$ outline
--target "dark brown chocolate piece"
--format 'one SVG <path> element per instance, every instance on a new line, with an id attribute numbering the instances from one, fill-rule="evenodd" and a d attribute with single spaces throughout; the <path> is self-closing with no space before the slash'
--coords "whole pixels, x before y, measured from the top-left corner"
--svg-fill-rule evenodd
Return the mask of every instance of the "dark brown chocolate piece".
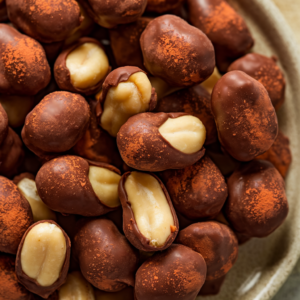
<path id="1" fill-rule="evenodd" d="M 26 289 L 19 283 L 17 277 L 15 273 L 15 256 L 2 253 L 0 255 L 0 276 L 1 280 L 0 291 L 0 298 L 3 300 L 33 300 L 34 296 Z"/>
<path id="2" fill-rule="evenodd" d="M 64 46 L 64 41 L 58 41 L 60 42 L 45 43 L 41 43 L 45 51 L 47 59 L 50 65 L 51 65 L 52 67 L 61 51 Z"/>
<path id="3" fill-rule="evenodd" d="M 120 2 L 116 0 L 112 1 L 92 0 L 79 0 L 79 2 L 85 9 L 91 18 L 97 23 L 102 26 L 106 28 L 112 28 L 120 24 L 126 24 L 131 23 L 137 20 L 144 12 L 147 4 L 147 0 L 124 0 Z"/>
<path id="4" fill-rule="evenodd" d="M 176 86 L 188 87 L 200 83 L 209 77 L 213 73 L 215 65 L 215 60 L 214 49 L 210 41 L 202 31 L 190 25 L 185 21 L 177 16 L 169 15 L 163 15 L 152 20 L 148 25 L 142 34 L 140 39 L 142 52 L 143 52 L 144 64 L 148 71 L 153 75 L 161 78 L 171 85 Z"/>
<path id="5" fill-rule="evenodd" d="M 17 185 L 19 182 L 25 178 L 32 179 L 30 180 L 35 180 L 35 176 L 31 173 L 27 172 L 23 172 L 25 173 L 22 173 L 14 177 L 12 181 L 13 181 L 13 183 Z"/>
<path id="6" fill-rule="evenodd" d="M 146 10 L 148 12 L 152 12 L 161 14 L 166 12 L 174 10 L 180 7 L 180 6 L 184 0 L 148 0 Z"/>
<path id="7" fill-rule="evenodd" d="M 49 159 L 60 153 L 70 150 L 81 138 L 85 132 L 89 122 L 90 116 L 90 112 L 88 104 L 84 98 L 80 95 L 67 92 L 55 92 L 48 95 L 27 115 L 22 132 L 22 138 L 26 146 L 39 157 Z"/>
<path id="8" fill-rule="evenodd" d="M 143 58 L 140 43 L 140 37 L 142 33 L 148 24 L 151 20 L 151 18 L 141 17 L 136 22 L 128 24 L 124 24 L 120 25 L 113 29 L 109 30 L 110 40 L 111 46 L 114 56 L 116 62 L 119 67 L 126 66 L 135 66 L 141 69 L 147 71 L 143 63 Z"/>
<path id="9" fill-rule="evenodd" d="M 1 234 L 0 243 L 0 251 L 7 253 L 16 254 L 18 247 L 23 235 L 28 228 L 33 222 L 33 218 L 31 208 L 28 201 L 22 196 L 17 187 L 12 181 L 4 177 L 0 176 L 0 230 Z"/>
<path id="10" fill-rule="evenodd" d="M 283 132 L 279 130 L 278 135 L 274 143 L 270 149 L 266 152 L 255 158 L 258 159 L 266 160 L 272 163 L 282 176 L 284 179 L 286 176 L 289 168 L 292 161 L 292 156 L 289 144 L 290 144 L 289 138 L 284 135 Z"/>
<path id="11" fill-rule="evenodd" d="M 268 150 L 274 142 L 278 133 L 278 123 L 275 111 L 268 94 L 263 85 L 242 71 L 233 71 L 226 74 L 219 80 L 214 88 L 212 95 L 212 111 L 214 115 L 217 126 L 220 142 L 225 151 L 239 161 L 249 161 Z"/>
<path id="12" fill-rule="evenodd" d="M 218 215 L 222 208 L 228 195 L 226 182 L 220 171 L 217 167 L 206 154 L 203 158 L 194 164 L 183 169 L 175 170 L 167 170 L 160 173 L 160 175 L 169 193 L 175 208 L 178 211 L 188 219 L 213 219 Z"/>
<path id="13" fill-rule="evenodd" d="M 284 102 L 285 98 L 285 84 L 286 84 L 283 73 L 277 65 L 276 62 L 277 59 L 273 57 L 270 58 L 256 53 L 250 53 L 241 58 L 237 60 L 229 66 L 228 71 L 240 70 L 244 72 L 258 81 L 265 87 L 268 92 L 273 105 L 275 108 L 275 110 L 278 110 Z"/>
<path id="14" fill-rule="evenodd" d="M 138 264 L 138 251 L 131 246 L 127 240 L 118 230 L 112 221 L 104 219 L 83 219 L 79 225 L 79 229 L 74 238 L 74 250 L 77 256 L 80 266 L 81 271 L 86 280 L 90 282 L 95 287 L 104 291 L 111 292 L 116 292 L 121 290 L 128 286 L 134 286 L 134 277 Z"/>
<path id="15" fill-rule="evenodd" d="M 136 274 L 135 293 L 136 300 L 175 300 L 195 300 L 206 278 L 206 265 L 203 257 L 191 249 L 182 245 L 176 245 L 174 244 L 165 251 L 157 254 L 147 260 L 138 270 Z"/>
<path id="16" fill-rule="evenodd" d="M 167 190 L 162 182 L 155 174 L 149 173 L 149 175 L 153 176 L 158 182 L 165 196 L 171 212 L 173 219 L 174 224 L 171 228 L 170 234 L 163 245 L 158 247 L 151 244 L 150 239 L 143 235 L 140 230 L 136 221 L 134 213 L 132 209 L 130 200 L 128 196 L 125 188 L 125 184 L 126 180 L 131 173 L 132 172 L 126 172 L 122 177 L 119 184 L 119 197 L 122 205 L 123 211 L 123 228 L 125 235 L 132 245 L 138 249 L 146 252 L 157 251 L 161 251 L 166 249 L 172 244 L 176 237 L 178 233 L 179 229 L 179 225 L 177 217 L 171 200 Z"/>
<path id="17" fill-rule="evenodd" d="M 203 157 L 206 150 L 202 147 L 197 153 L 187 154 L 176 149 L 166 140 L 163 137 L 158 130 L 160 126 L 166 122 L 168 118 L 177 118 L 188 114 L 182 113 L 143 113 L 131 117 L 121 128 L 117 137 L 117 144 L 122 158 L 127 165 L 135 169 L 153 172 L 163 171 L 169 169 L 179 169 L 191 165 Z"/>
<path id="18" fill-rule="evenodd" d="M 31 96 L 36 94 L 49 83 L 51 75 L 50 70 L 44 50 L 38 42 L 31 38 L 18 32 L 17 30 L 10 26 L 5 24 L 0 24 L 0 31 L 1 35 L 0 42 L 1 61 L 0 68 L 0 93 L 7 94 L 11 94 L 25 96 Z"/>
<path id="19" fill-rule="evenodd" d="M 221 73 L 225 73 L 231 62 L 247 53 L 252 48 L 254 41 L 248 28 L 243 18 L 224 0 L 187 0 L 187 4 L 189 13 L 189 18 L 192 24 L 204 32 L 212 42 L 215 48 L 216 54 L 216 63 L 218 68 Z"/>
<path id="20" fill-rule="evenodd" d="M 177 243 L 182 244 L 201 254 L 206 262 L 207 268 L 207 280 L 214 280 L 224 276 L 231 269 L 237 258 L 238 254 L 238 241 L 233 231 L 227 225 L 213 221 L 207 221 L 209 222 L 195 223 L 180 231 L 176 240 Z"/>
<path id="21" fill-rule="evenodd" d="M 55 62 L 54 67 L 54 76 L 56 81 L 58 85 L 61 90 L 65 90 L 86 95 L 91 95 L 95 93 L 100 90 L 106 76 L 95 85 L 91 87 L 84 89 L 78 88 L 73 85 L 71 81 L 71 74 L 66 64 L 67 57 L 71 52 L 80 46 L 86 43 L 90 43 L 94 44 L 98 46 L 105 51 L 105 50 L 101 43 L 95 39 L 87 37 L 81 38 L 75 43 L 63 50 L 60 54 Z M 109 66 L 107 74 L 110 72 L 111 68 Z"/>
<path id="22" fill-rule="evenodd" d="M 35 223 L 30 227 L 28 229 L 24 234 L 19 246 L 16 259 L 16 267 L 15 269 L 18 280 L 26 289 L 40 296 L 45 299 L 46 299 L 58 289 L 65 281 L 68 273 L 70 260 L 71 247 L 71 243 L 69 238 L 62 228 L 55 222 L 51 220 L 44 220 Z M 28 276 L 23 272 L 22 265 L 22 259 L 21 254 L 25 239 L 32 228 L 42 223 L 49 223 L 54 225 L 58 227 L 62 232 L 65 239 L 66 244 L 66 248 L 65 259 L 60 272 L 59 277 L 52 285 L 48 286 L 42 286 L 34 279 Z"/>
<path id="23" fill-rule="evenodd" d="M 221 288 L 223 284 L 226 277 L 226 275 L 224 276 L 214 280 L 206 280 L 199 293 L 200 296 L 204 296 L 215 295 L 219 294 Z"/>
<path id="24" fill-rule="evenodd" d="M 225 205 L 225 216 L 234 230 L 240 234 L 250 237 L 264 237 L 270 234 L 283 223 L 288 213 L 288 204 L 285 192 L 285 184 L 283 178 L 273 165 L 269 162 L 261 160 L 254 160 L 250 162 L 242 164 L 228 179 L 228 186 L 229 198 Z"/>
<path id="25" fill-rule="evenodd" d="M 53 159 L 43 165 L 37 174 L 36 179 L 37 190 L 43 202 L 52 210 L 65 214 L 76 214 L 84 216 L 99 216 L 115 209 L 107 206 L 103 203 L 101 201 L 95 193 L 89 179 L 89 162 L 80 157 L 74 156 L 61 156 L 61 157 Z M 95 165 L 99 167 L 105 168 L 115 173 L 120 174 L 120 171 L 114 167 L 103 163 L 90 162 L 90 165 Z"/>
<path id="26" fill-rule="evenodd" d="M 0 105 L 0 144 L 2 144 L 6 137 L 7 136 L 9 127 L 8 126 L 8 116 L 1 103 Z"/>
<path id="27" fill-rule="evenodd" d="M 6 4 L 6 0 L 0 0 L 0 22 L 2 23 L 8 21 L 7 11 Z"/>
<path id="28" fill-rule="evenodd" d="M 217 141 L 217 130 L 213 115 L 211 109 L 211 98 L 210 94 L 206 90 L 206 89 L 199 85 L 197 85 L 192 87 L 174 92 L 171 94 L 166 96 L 159 100 L 157 105 L 155 109 L 156 112 L 184 112 L 195 116 L 200 119 L 203 123 L 206 129 L 206 136 L 205 145 L 211 144 Z"/>
<path id="29" fill-rule="evenodd" d="M 33 0 L 29 1 L 17 0 L 6 0 L 8 15 L 9 19 L 15 26 L 33 38 L 42 42 L 49 43 L 65 40 L 71 33 L 75 29 L 80 25 L 82 18 L 79 5 L 75 0 L 53 0 L 50 2 L 42 0 Z"/>

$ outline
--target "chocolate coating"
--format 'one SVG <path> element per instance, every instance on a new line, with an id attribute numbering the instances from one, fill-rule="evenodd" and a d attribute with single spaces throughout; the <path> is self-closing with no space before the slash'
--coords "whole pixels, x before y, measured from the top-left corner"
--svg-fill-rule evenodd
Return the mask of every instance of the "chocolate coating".
<path id="1" fill-rule="evenodd" d="M 224 276 L 214 280 L 206 280 L 199 293 L 200 296 L 204 296 L 215 295 L 219 294 L 221 288 L 223 284 L 226 277 L 226 275 L 224 275 Z"/>
<path id="2" fill-rule="evenodd" d="M 3 300 L 33 300 L 34 296 L 26 289 L 19 283 L 15 273 L 15 256 L 2 253 L 0 255 L 0 276 L 1 280 L 0 291 L 0 298 Z"/>
<path id="3" fill-rule="evenodd" d="M 215 48 L 216 54 L 216 63 L 219 71 L 223 73 L 226 72 L 228 67 L 231 62 L 247 53 L 252 48 L 254 41 L 248 28 L 243 18 L 224 0 L 187 0 L 190 22 L 205 33 L 212 42 Z"/>
<path id="4" fill-rule="evenodd" d="M 125 184 L 127 177 L 132 173 L 127 171 L 122 177 L 119 183 L 119 197 L 122 205 L 123 211 L 123 228 L 125 235 L 132 245 L 138 249 L 146 252 L 157 251 L 161 251 L 167 249 L 173 242 L 178 234 L 179 226 L 178 220 L 171 200 L 167 190 L 161 180 L 155 175 L 150 173 L 159 183 L 163 191 L 171 211 L 172 216 L 174 221 L 174 228 L 172 228 L 171 233 L 165 242 L 163 246 L 159 247 L 155 247 L 152 245 L 150 245 L 150 240 L 141 233 L 135 220 L 135 217 L 129 200 L 125 189 Z"/>
<path id="5" fill-rule="evenodd" d="M 153 172 L 163 171 L 169 169 L 178 169 L 183 168 L 196 162 L 204 155 L 205 151 L 203 147 L 198 152 L 190 154 L 186 154 L 176 149 L 168 142 L 163 138 L 158 129 L 169 118 L 175 118 L 183 116 L 188 114 L 180 113 L 143 113 L 131 117 L 121 128 L 117 136 L 117 144 L 122 158 L 127 165 L 135 169 Z"/>
<path id="6" fill-rule="evenodd" d="M 200 83 L 209 77 L 213 73 L 215 65 L 215 60 L 214 49 L 210 41 L 202 31 L 190 25 L 185 21 L 177 16 L 169 15 L 163 15 L 152 20 L 148 25 L 142 34 L 140 39 L 142 52 L 143 52 L 144 64 L 147 69 L 153 75 L 161 78 L 171 85 L 176 86 L 188 87 Z"/>
<path id="7" fill-rule="evenodd" d="M 161 14 L 169 11 L 177 9 L 180 6 L 184 0 L 148 0 L 146 10 L 148 12 L 152 12 Z"/>
<path id="8" fill-rule="evenodd" d="M 44 203 L 52 210 L 65 214 L 76 214 L 84 216 L 99 216 L 115 209 L 117 209 L 108 207 L 102 203 L 95 193 L 93 189 L 88 176 L 89 172 L 89 162 L 82 158 L 75 156 L 62 156 L 51 160 L 43 165 L 37 174 L 36 178 L 36 182 L 38 193 Z M 90 164 L 109 169 L 114 172 L 120 174 L 119 170 L 112 166 L 102 163 L 91 163 Z"/>
<path id="9" fill-rule="evenodd" d="M 74 250 L 77 256 L 83 276 L 95 287 L 104 291 L 111 292 L 116 292 L 121 290 L 128 286 L 134 286 L 134 278 L 135 272 L 138 266 L 138 251 L 132 247 L 126 239 L 118 230 L 112 221 L 104 219 L 85 219 L 80 222 L 79 229 L 74 238 Z"/>
<path id="10" fill-rule="evenodd" d="M 120 24 L 126 24 L 131 23 L 137 20 L 144 12 L 147 4 L 147 0 L 124 0 L 120 2 L 116 0 L 112 1 L 92 0 L 79 0 L 79 3 L 84 7 L 91 18 L 97 23 L 102 26 L 106 28 L 112 28 Z"/>
<path id="11" fill-rule="evenodd" d="M 101 43 L 95 39 L 87 37 L 83 37 L 85 38 L 80 38 L 77 42 L 68 47 L 62 51 L 55 62 L 54 67 L 54 75 L 56 82 L 61 90 L 65 90 L 82 94 L 86 95 L 90 95 L 94 94 L 101 89 L 104 79 L 99 81 L 96 85 L 85 89 L 76 88 L 71 82 L 71 75 L 69 70 L 66 65 L 66 60 L 69 54 L 74 50 L 80 46 L 86 43 L 91 43 L 95 44 L 104 50 L 105 50 Z M 111 68 L 109 68 L 107 74 L 109 73 Z"/>
<path id="12" fill-rule="evenodd" d="M 4 177 L 0 176 L 0 230 L 1 234 L 0 241 L 0 251 L 7 253 L 16 254 L 18 247 L 23 235 L 28 228 L 33 222 L 33 218 L 31 208 L 28 201 L 22 196 L 17 187 L 12 181 Z"/>
<path id="13" fill-rule="evenodd" d="M 227 190 L 227 186 L 224 178 L 220 171 L 210 158 L 206 154 L 203 158 L 194 164 L 183 169 L 175 170 L 167 170 L 160 173 L 160 175 L 169 193 L 175 208 L 178 211 L 188 219 L 211 219 L 217 216 L 221 210 L 224 204 L 228 194 Z"/>
<path id="14" fill-rule="evenodd" d="M 286 176 L 289 168 L 292 161 L 292 156 L 289 144 L 290 144 L 289 138 L 284 135 L 282 131 L 279 130 L 278 135 L 274 143 L 270 149 L 264 153 L 255 158 L 258 159 L 266 160 L 272 163 L 282 176 L 284 179 Z"/>
<path id="15" fill-rule="evenodd" d="M 67 92 L 55 92 L 48 95 L 27 115 L 24 126 L 22 130 L 22 138 L 26 146 L 39 157 L 48 159 L 58 154 L 69 150 L 79 141 L 85 132 L 89 122 L 90 116 L 90 112 L 88 104 L 84 98 L 80 95 Z"/>
<path id="16" fill-rule="evenodd" d="M 217 83 L 213 91 L 211 104 L 218 130 L 220 143 L 227 152 L 236 159 L 242 161 L 249 161 L 268 150 L 274 142 L 278 133 L 278 123 L 275 111 L 268 94 L 263 85 L 242 71 L 233 71 L 224 75 Z"/>
<path id="17" fill-rule="evenodd" d="M 155 109 L 156 112 L 184 112 L 195 116 L 201 120 L 204 125 L 206 129 L 206 136 L 205 145 L 211 144 L 217 141 L 217 130 L 213 115 L 211 109 L 211 99 L 210 95 L 206 90 L 206 89 L 199 85 L 197 85 L 192 87 L 180 90 L 166 96 L 159 100 L 157 105 Z"/>
<path id="18" fill-rule="evenodd" d="M 136 273 L 135 294 L 136 300 L 195 300 L 205 280 L 206 274 L 206 265 L 203 257 L 191 249 L 182 245 L 178 245 L 173 244 L 165 252 L 158 253 L 143 263 Z"/>
<path id="19" fill-rule="evenodd" d="M 209 222 L 195 223 L 180 231 L 176 240 L 177 243 L 182 244 L 201 254 L 206 262 L 207 268 L 207 280 L 214 280 L 224 276 L 231 269 L 237 258 L 238 254 L 238 242 L 236 236 L 230 228 L 224 224 L 213 221 L 207 221 Z"/>
<path id="20" fill-rule="evenodd" d="M 128 24 L 124 24 L 120 25 L 113 29 L 109 30 L 110 41 L 112 49 L 116 63 L 119 67 L 131 65 L 139 68 L 146 71 L 146 69 L 143 63 L 143 58 L 140 43 L 140 37 L 142 33 L 148 24 L 151 20 L 151 18 L 141 17 L 135 22 Z"/>
<path id="21" fill-rule="evenodd" d="M 276 63 L 276 58 L 272 57 L 271 58 L 261 55 L 257 53 L 250 53 L 241 58 L 237 60 L 229 66 L 228 71 L 239 70 L 244 72 L 258 81 L 265 87 L 268 92 L 273 105 L 275 107 L 275 111 L 279 109 L 283 103 L 285 99 L 285 81 L 284 76 L 282 72 Z"/>
<path id="22" fill-rule="evenodd" d="M 68 272 L 69 268 L 71 247 L 71 243 L 69 238 L 62 228 L 55 222 L 51 220 L 44 220 L 35 223 L 30 227 L 27 230 L 24 234 L 19 246 L 16 258 L 16 264 L 15 271 L 19 282 L 28 290 L 40 296 L 45 299 L 46 299 L 52 294 L 65 282 Z M 41 223 L 45 223 L 45 222 L 56 225 L 62 232 L 64 236 L 66 243 L 66 249 L 65 260 L 62 266 L 59 278 L 50 286 L 41 286 L 36 280 L 31 278 L 24 273 L 22 269 L 21 254 L 24 242 L 27 235 L 32 228 L 37 225 Z"/>
<path id="23" fill-rule="evenodd" d="M 8 15 L 11 22 L 18 28 L 33 38 L 42 42 L 48 43 L 65 40 L 75 28 L 79 26 L 82 20 L 79 4 L 74 0 L 53 0 L 50 2 L 42 0 L 32 0 L 28 1 L 18 0 L 6 0 Z"/>
<path id="24" fill-rule="evenodd" d="M 8 21 L 7 11 L 6 4 L 6 0 L 0 0 L 0 22 L 2 23 Z"/>
<path id="25" fill-rule="evenodd" d="M 283 223 L 288 213 L 288 204 L 285 192 L 285 184 L 281 175 L 270 162 L 259 160 L 254 160 L 250 162 L 243 164 L 232 174 L 228 180 L 228 189 L 229 195 L 228 200 L 225 205 L 225 216 L 235 231 L 243 235 L 250 237 L 264 237 L 270 234 Z"/>
<path id="26" fill-rule="evenodd" d="M 51 75 L 49 66 L 46 57 L 45 52 L 41 45 L 38 42 L 31 38 L 18 32 L 17 30 L 10 26 L 5 24 L 0 24 L 0 49 L 1 55 L 0 62 L 0 93 L 7 94 L 11 94 L 25 96 L 31 96 L 36 94 L 49 83 Z"/>
<path id="27" fill-rule="evenodd" d="M 8 116 L 2 105 L 0 103 L 0 144 L 2 144 L 8 133 Z"/>

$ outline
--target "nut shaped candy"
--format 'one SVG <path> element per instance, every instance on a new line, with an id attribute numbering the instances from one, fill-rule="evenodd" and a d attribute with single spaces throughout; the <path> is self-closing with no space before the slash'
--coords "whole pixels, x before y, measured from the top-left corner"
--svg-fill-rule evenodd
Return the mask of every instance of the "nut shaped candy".
<path id="1" fill-rule="evenodd" d="M 202 256 L 186 246 L 173 244 L 166 251 L 158 253 L 151 257 L 141 265 L 136 274 L 135 293 L 136 300 L 150 300 L 154 299 L 159 300 L 195 300 L 201 288 L 205 281 L 206 275 L 206 264 Z"/>
<path id="2" fill-rule="evenodd" d="M 0 41 L 1 63 L 0 72 L 1 76 L 0 83 L 0 93 L 7 94 L 11 94 L 23 96 L 32 96 L 36 94 L 41 90 L 47 86 L 50 81 L 51 75 L 50 68 L 43 48 L 37 41 L 27 36 L 22 34 L 12 27 L 5 24 L 0 24 L 0 30 L 1 36 Z"/>
<path id="3" fill-rule="evenodd" d="M 204 33 L 200 30 L 190 25 L 185 21 L 177 16 L 169 15 L 163 15 L 151 21 L 143 32 L 140 39 L 142 52 L 143 52 L 144 64 L 148 71 L 154 76 L 160 77 L 172 86 L 188 87 L 200 83 L 206 79 L 213 73 L 215 65 L 215 57 L 213 45 Z"/>
<path id="4" fill-rule="evenodd" d="M 132 245 L 141 250 L 146 252 L 153 251 L 161 251 L 167 248 L 172 244 L 176 237 L 179 229 L 178 220 L 170 198 L 168 193 L 162 182 L 153 174 L 138 172 L 134 171 L 125 173 L 122 177 L 119 184 L 119 195 L 123 210 L 123 227 L 125 235 Z"/>
<path id="5" fill-rule="evenodd" d="M 33 221 L 32 211 L 28 202 L 22 195 L 19 191 L 16 185 L 10 180 L 4 177 L 0 176 L 0 229 L 1 233 L 0 242 L 0 251 L 7 253 L 16 254 L 23 235 Z"/>
<path id="6" fill-rule="evenodd" d="M 121 128 L 117 137 L 117 144 L 122 158 L 128 166 L 138 170 L 154 172 L 162 171 L 168 169 L 179 169 L 191 165 L 200 159 L 205 153 L 203 146 L 206 136 L 206 131 L 202 121 L 193 116 L 183 113 L 143 113 L 131 117 Z"/>
<path id="7" fill-rule="evenodd" d="M 60 226 L 52 220 L 44 220 L 33 224 L 25 233 L 19 246 L 16 259 L 16 274 L 20 283 L 26 287 L 30 291 L 46 299 L 65 282 L 69 267 L 71 243 L 69 238 Z"/>
<path id="8" fill-rule="evenodd" d="M 264 237 L 270 234 L 283 223 L 288 213 L 289 208 L 285 191 L 285 184 L 281 175 L 271 163 L 263 160 L 255 160 L 241 165 L 228 179 L 228 188 L 229 196 L 225 206 L 225 216 L 233 229 L 239 234 L 250 237 Z"/>
<path id="9" fill-rule="evenodd" d="M 146 10 L 148 12 L 153 12 L 161 14 L 165 12 L 173 10 L 177 8 L 182 4 L 183 0 L 148 0 Z"/>
<path id="10" fill-rule="evenodd" d="M 274 142 L 278 133 L 278 123 L 275 111 L 267 91 L 263 85 L 242 71 L 233 71 L 224 75 L 218 82 L 213 90 L 211 103 L 213 112 L 217 126 L 220 142 L 225 151 L 234 158 L 240 161 L 249 161 L 268 150 Z"/>
<path id="11" fill-rule="evenodd" d="M 50 209 L 66 214 L 76 214 L 84 216 L 99 216 L 116 209 L 120 204 L 118 196 L 118 186 L 120 178 L 120 171 L 114 167 L 103 163 L 89 162 L 81 157 L 73 156 L 62 156 L 49 161 L 44 164 L 37 174 L 36 178 L 36 182 L 38 193 L 42 200 Z"/>
<path id="12" fill-rule="evenodd" d="M 131 246 L 127 240 L 118 230 L 112 221 L 105 219 L 84 219 L 78 223 L 79 228 L 74 238 L 74 250 L 80 265 L 80 269 L 85 279 L 95 287 L 104 291 L 111 292 L 116 292 L 121 290 L 128 286 L 134 286 L 134 277 L 138 264 L 138 251 Z"/>

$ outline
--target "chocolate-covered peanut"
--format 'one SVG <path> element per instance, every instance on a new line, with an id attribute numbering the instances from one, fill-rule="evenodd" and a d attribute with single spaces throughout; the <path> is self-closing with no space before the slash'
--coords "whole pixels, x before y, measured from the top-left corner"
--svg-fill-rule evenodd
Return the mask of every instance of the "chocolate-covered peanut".
<path id="1" fill-rule="evenodd" d="M 200 291 L 199 295 L 202 296 L 206 296 L 215 295 L 219 294 L 219 293 L 224 282 L 226 277 L 226 275 L 224 275 L 224 276 L 214 280 L 206 280 Z"/>
<path id="2" fill-rule="evenodd" d="M 81 93 L 87 95 L 95 94 L 101 87 L 104 80 L 110 69 L 109 62 L 104 50 L 104 48 L 100 42 L 92 38 L 81 38 L 76 43 L 65 49 L 58 57 L 54 66 L 54 73 L 55 79 L 60 89 Z"/>
<path id="3" fill-rule="evenodd" d="M 46 220 L 35 223 L 25 233 L 19 246 L 16 259 L 16 274 L 20 283 L 26 287 L 30 291 L 46 299 L 65 282 L 69 267 L 71 243 L 69 238 L 59 225 L 50 220 Z"/>
<path id="4" fill-rule="evenodd" d="M 110 293 L 112 292 L 106 292 L 98 290 L 95 290 L 95 300 L 134 300 L 134 290 L 132 287 L 128 287 L 118 292 Z"/>
<path id="5" fill-rule="evenodd" d="M 124 232 L 129 241 L 138 249 L 146 252 L 153 251 L 160 251 L 169 247 L 175 239 L 179 229 L 178 220 L 170 198 L 168 193 L 162 182 L 153 174 L 138 172 L 134 171 L 125 173 L 120 180 L 119 189 L 119 195 L 123 210 L 123 226 Z"/>
<path id="6" fill-rule="evenodd" d="M 48 95 L 27 115 L 24 126 L 22 130 L 22 138 L 26 146 L 39 157 L 48 159 L 55 156 L 60 153 L 70 150 L 80 139 L 83 135 L 89 123 L 90 116 L 90 112 L 88 104 L 84 98 L 80 95 L 67 92 L 55 92 Z"/>
<path id="7" fill-rule="evenodd" d="M 152 87 L 150 82 L 144 71 L 136 67 L 126 66 L 114 70 L 107 76 L 103 84 L 103 88 L 96 109 L 96 113 L 100 126 L 106 130 L 112 136 L 116 137 L 121 126 L 132 116 L 146 111 L 150 111 L 155 108 L 157 99 L 155 91 Z"/>
<path id="8" fill-rule="evenodd" d="M 231 62 L 247 53 L 253 45 L 254 41 L 244 20 L 225 0 L 188 0 L 187 5 L 189 13 L 189 18 L 192 24 L 203 31 L 213 43 L 216 53 L 216 63 L 220 72 L 225 73 L 228 67 Z"/>
<path id="9" fill-rule="evenodd" d="M 7 253 L 16 254 L 23 235 L 33 221 L 32 211 L 28 202 L 22 195 L 19 191 L 16 185 L 10 180 L 4 177 L 0 176 L 0 230 L 1 234 L 0 241 L 0 251 Z"/>
<path id="10" fill-rule="evenodd" d="M 228 195 L 226 182 L 220 171 L 210 158 L 206 154 L 203 158 L 194 164 L 183 169 L 175 170 L 167 170 L 160 173 L 162 179 L 169 193 L 176 210 L 189 219 L 212 219 L 218 215 L 222 208 Z"/>
<path id="11" fill-rule="evenodd" d="M 127 240 L 118 230 L 112 221 L 105 219 L 85 219 L 80 222 L 78 231 L 74 238 L 74 250 L 78 260 L 82 274 L 93 286 L 101 290 L 109 292 L 116 292 L 121 290 L 128 286 L 134 286 L 134 275 L 138 266 L 138 251 L 131 246 Z"/>
<path id="12" fill-rule="evenodd" d="M 144 12 L 147 4 L 147 0 L 124 0 L 121 2 L 116 1 L 88 0 L 79 0 L 79 3 L 85 8 L 87 12 L 90 16 L 97 23 L 101 26 L 107 28 L 112 28 L 119 24 L 126 24 L 131 23 L 137 20 Z"/>
<path id="13" fill-rule="evenodd" d="M 98 163 L 94 162 L 89 164 L 85 159 L 75 156 L 63 156 L 51 160 L 43 165 L 37 174 L 36 178 L 36 182 L 38 193 L 42 200 L 50 209 L 66 214 L 76 214 L 84 216 L 97 216 L 102 215 L 117 208 L 120 204 L 118 196 L 118 186 L 120 178 L 120 171 L 114 167 L 103 163 Z"/>
<path id="14" fill-rule="evenodd" d="M 203 257 L 191 249 L 182 245 L 177 245 L 173 244 L 166 251 L 156 254 L 143 263 L 136 273 L 135 296 L 137 300 L 175 300 L 195 300 L 206 278 L 206 265 Z"/>
<path id="15" fill-rule="evenodd" d="M 148 12 L 152 12 L 161 14 L 175 9 L 179 7 L 182 4 L 183 0 L 148 0 L 146 10 Z"/>
<path id="16" fill-rule="evenodd" d="M 176 86 L 188 87 L 200 83 L 209 77 L 213 72 L 215 65 L 215 58 L 213 45 L 204 33 L 200 30 L 190 25 L 182 19 L 173 15 L 163 15 L 152 20 L 147 26 L 141 36 L 140 42 L 144 60 L 144 64 L 148 71 L 153 75 L 161 78 L 171 85 Z"/>
<path id="17" fill-rule="evenodd" d="M 41 45 L 33 39 L 27 36 L 22 34 L 12 27 L 5 24 L 0 24 L 0 49 L 1 55 L 0 62 L 1 60 L 0 73 L 1 77 L 0 82 L 0 93 L 24 96 L 32 96 L 36 94 L 41 90 L 46 87 L 50 80 L 51 75 L 45 52 Z"/>
<path id="18" fill-rule="evenodd" d="M 271 58 L 261 55 L 257 53 L 250 53 L 239 59 L 234 62 L 229 66 L 228 71 L 240 70 L 259 81 L 267 90 L 275 110 L 279 109 L 283 103 L 285 98 L 285 81 L 284 76 L 282 72 L 276 63 L 276 58 L 272 57 Z"/>
<path id="19" fill-rule="evenodd" d="M 237 258 L 238 254 L 238 241 L 233 231 L 227 225 L 213 221 L 207 221 L 209 222 L 195 223 L 180 231 L 176 240 L 177 243 L 182 244 L 201 254 L 206 262 L 207 268 L 207 280 L 214 280 L 224 276 L 231 269 Z"/>
<path id="20" fill-rule="evenodd" d="M 125 163 L 132 168 L 139 170 L 155 172 L 170 169 L 179 169 L 191 165 L 200 159 L 205 153 L 203 146 L 206 136 L 206 131 L 202 121 L 193 116 L 183 113 L 143 113 L 131 117 L 121 128 L 117 137 L 117 144 L 121 155 Z"/>
<path id="21" fill-rule="evenodd" d="M 205 145 L 211 144 L 217 141 L 217 130 L 213 115 L 212 116 L 210 95 L 200 84 L 195 86 L 177 91 L 162 98 L 158 103 L 154 111 L 161 112 L 184 112 L 193 115 L 201 120 L 206 129 L 206 136 Z"/>
<path id="22" fill-rule="evenodd" d="M 50 2 L 42 0 L 33 0 L 29 1 L 15 0 L 6 0 L 8 15 L 11 22 L 18 28 L 33 38 L 42 42 L 48 43 L 60 41 L 64 40 L 71 34 L 74 29 L 80 25 L 82 18 L 79 5 L 75 0 L 53 0 Z"/>
<path id="23" fill-rule="evenodd" d="M 229 196 L 225 206 L 225 216 L 234 230 L 238 233 L 250 237 L 264 237 L 270 234 L 283 223 L 288 213 L 288 204 L 285 192 L 285 184 L 281 175 L 271 163 L 263 160 L 255 160 L 241 165 L 228 179 L 228 188 Z"/>
<path id="24" fill-rule="evenodd" d="M 211 104 L 218 131 L 220 143 L 227 153 L 239 161 L 249 161 L 268 150 L 274 142 L 278 133 L 278 123 L 275 111 L 267 91 L 262 84 L 242 71 L 233 71 L 224 75 L 215 86 L 213 91 Z"/>

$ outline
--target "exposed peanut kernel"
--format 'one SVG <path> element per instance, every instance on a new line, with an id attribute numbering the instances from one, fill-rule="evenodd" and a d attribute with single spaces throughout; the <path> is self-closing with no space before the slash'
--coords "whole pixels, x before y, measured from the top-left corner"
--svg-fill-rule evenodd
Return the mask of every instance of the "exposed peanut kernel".
<path id="1" fill-rule="evenodd" d="M 151 83 L 152 87 L 154 87 L 157 94 L 157 99 L 159 100 L 168 95 L 178 90 L 183 89 L 181 88 L 173 87 L 160 78 L 151 76 L 149 79 Z"/>
<path id="2" fill-rule="evenodd" d="M 187 154 L 191 154 L 196 152 L 200 150 L 204 144 L 206 137 L 206 131 L 205 127 L 202 122 L 198 118 L 193 116 L 188 115 L 175 118 L 170 118 L 163 124 L 159 127 L 159 131 L 162 136 L 176 149 L 182 152 Z"/>
<path id="3" fill-rule="evenodd" d="M 201 83 L 202 86 L 211 94 L 214 87 L 219 79 L 222 77 L 217 68 L 215 68 L 213 73 L 208 79 Z"/>

